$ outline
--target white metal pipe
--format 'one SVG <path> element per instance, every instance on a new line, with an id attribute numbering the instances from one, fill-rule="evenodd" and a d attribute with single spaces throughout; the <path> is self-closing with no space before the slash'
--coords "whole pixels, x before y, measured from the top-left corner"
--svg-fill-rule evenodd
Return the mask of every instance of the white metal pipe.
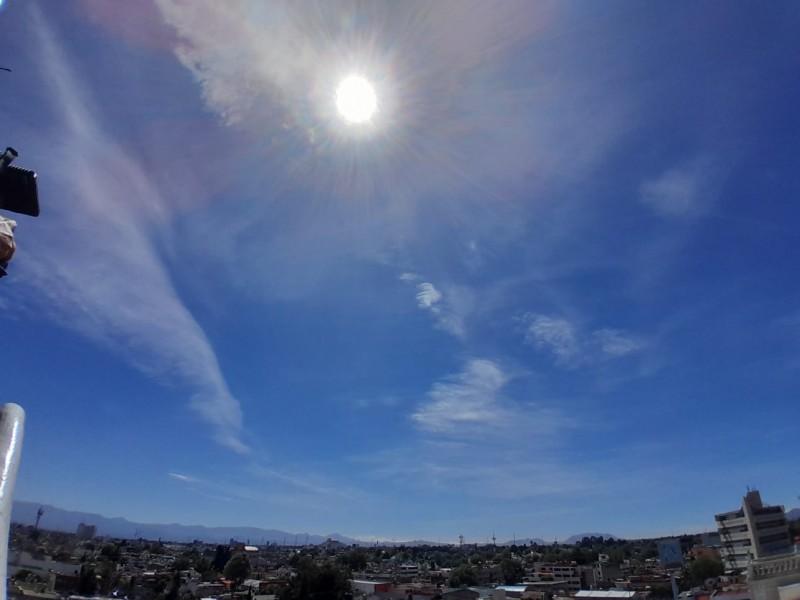
<path id="1" fill-rule="evenodd" d="M 17 404 L 9 403 L 0 408 L 0 458 L 2 462 L 0 469 L 0 600 L 7 600 L 7 588 L 6 583 L 9 541 L 10 522 L 13 505 L 13 494 L 22 448 L 25 414 L 23 409 Z"/>

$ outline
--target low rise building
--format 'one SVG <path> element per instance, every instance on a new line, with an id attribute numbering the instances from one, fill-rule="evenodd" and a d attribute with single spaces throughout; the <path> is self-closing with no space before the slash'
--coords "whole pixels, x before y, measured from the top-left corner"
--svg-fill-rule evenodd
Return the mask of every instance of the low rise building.
<path id="1" fill-rule="evenodd" d="M 534 570 L 526 573 L 526 581 L 536 582 L 543 581 L 551 581 L 559 583 L 557 587 L 571 593 L 579 591 L 583 587 L 582 582 L 582 573 L 580 567 L 575 563 L 556 563 L 536 562 L 534 565 Z"/>
<path id="2" fill-rule="evenodd" d="M 393 585 L 389 582 L 385 581 L 373 581 L 361 580 L 355 579 L 357 580 L 351 580 L 351 587 L 353 591 L 358 591 L 368 595 L 373 595 L 379 593 L 388 593 Z"/>

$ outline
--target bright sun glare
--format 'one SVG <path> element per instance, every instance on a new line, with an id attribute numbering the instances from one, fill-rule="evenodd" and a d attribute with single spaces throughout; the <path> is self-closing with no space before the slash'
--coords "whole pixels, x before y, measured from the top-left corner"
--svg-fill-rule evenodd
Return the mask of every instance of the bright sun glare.
<path id="1" fill-rule="evenodd" d="M 343 118 L 352 123 L 361 123 L 370 119 L 377 109 L 377 99 L 372 86 L 364 77 L 354 75 L 346 78 L 340 83 L 336 91 L 336 105 Z"/>

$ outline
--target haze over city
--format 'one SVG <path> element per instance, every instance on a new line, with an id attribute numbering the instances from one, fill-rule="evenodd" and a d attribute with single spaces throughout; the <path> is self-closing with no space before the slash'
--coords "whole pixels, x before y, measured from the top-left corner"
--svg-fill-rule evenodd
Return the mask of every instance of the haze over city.
<path id="1" fill-rule="evenodd" d="M 18 250 L 0 286 L 3 400 L 23 405 L 28 417 L 15 498 L 147 523 L 250 526 L 322 534 L 334 532 L 362 540 L 561 539 L 578 532 L 609 532 L 626 539 L 715 530 L 714 514 L 736 507 L 748 486 L 757 486 L 773 505 L 797 506 L 797 392 L 800 382 L 800 279 L 797 274 L 800 5 L 796 3 L 303 2 L 141 0 L 136 2 L 6 0 L 0 7 L 1 142 L 19 150 L 19 164 L 37 171 L 42 213 L 38 219 L 16 217 Z"/>

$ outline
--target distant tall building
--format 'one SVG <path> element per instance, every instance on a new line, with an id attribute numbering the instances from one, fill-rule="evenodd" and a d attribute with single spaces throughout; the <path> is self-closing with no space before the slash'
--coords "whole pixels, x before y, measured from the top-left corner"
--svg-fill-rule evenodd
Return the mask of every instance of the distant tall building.
<path id="1" fill-rule="evenodd" d="M 682 550 L 679 539 L 665 539 L 657 541 L 656 544 L 659 556 L 660 565 L 662 568 L 677 567 L 683 566 L 684 562 Z"/>
<path id="2" fill-rule="evenodd" d="M 77 528 L 76 535 L 81 539 L 87 539 L 85 540 L 93 539 L 96 535 L 96 525 L 89 525 L 82 523 L 80 523 Z"/>
<path id="3" fill-rule="evenodd" d="M 764 505 L 757 490 L 751 490 L 744 497 L 741 509 L 715 515 L 721 542 L 722 555 L 727 569 L 744 569 L 751 559 L 760 559 L 791 551 L 791 539 L 783 506 L 772 506 Z"/>

